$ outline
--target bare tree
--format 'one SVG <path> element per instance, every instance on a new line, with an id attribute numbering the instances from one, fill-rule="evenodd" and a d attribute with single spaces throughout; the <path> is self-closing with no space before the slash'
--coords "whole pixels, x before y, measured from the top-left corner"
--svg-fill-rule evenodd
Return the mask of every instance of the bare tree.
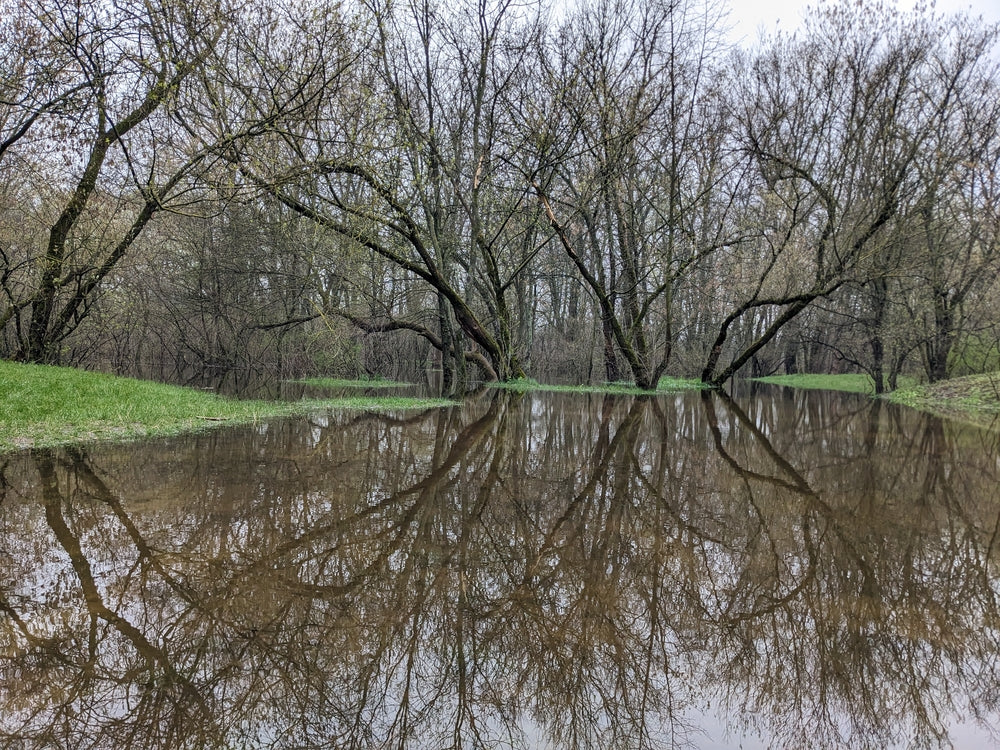
<path id="1" fill-rule="evenodd" d="M 989 289 L 1000 268 L 1000 181 L 1000 95 L 994 63 L 985 73 L 973 68 L 955 84 L 954 105 L 920 160 L 919 173 L 926 192 L 913 208 L 911 218 L 915 231 L 911 246 L 911 274 L 916 280 L 920 299 L 914 316 L 923 323 L 921 344 L 926 374 L 931 382 L 948 377 L 950 358 L 961 335 L 977 325 L 978 297 Z M 985 56 L 985 51 L 998 37 L 996 31 L 965 33 L 952 54 L 958 59 Z"/>
<path id="2" fill-rule="evenodd" d="M 524 348 L 516 335 L 526 328 L 518 318 L 518 282 L 541 240 L 530 217 L 538 211 L 524 182 L 509 164 L 518 158 L 505 113 L 506 93 L 518 83 L 526 66 L 526 54 L 539 30 L 537 12 L 506 2 L 482 2 L 446 9 L 425 2 L 401 6 L 372 3 L 360 23 L 369 31 L 370 53 L 352 65 L 353 87 L 318 98 L 309 119 L 285 120 L 278 147 L 267 154 L 239 155 L 241 174 L 291 208 L 408 274 L 414 292 L 405 298 L 426 301 L 397 307 L 375 304 L 365 311 L 337 310 L 366 331 L 408 330 L 417 333 L 443 354 L 446 390 L 463 380 L 464 361 L 472 361 L 490 378 L 522 377 Z"/>
<path id="3" fill-rule="evenodd" d="M 48 238 L 24 249 L 4 248 L 2 280 L 6 299 L 0 310 L 0 320 L 13 356 L 30 361 L 56 361 L 59 344 L 85 318 L 101 284 L 159 209 L 185 187 L 184 181 L 205 155 L 169 147 L 171 135 L 168 113 L 185 78 L 204 63 L 226 24 L 217 4 L 125 3 L 109 6 L 97 2 L 66 3 L 56 0 L 38 4 L 9 3 L 4 58 L 38 55 L 38 61 L 16 72 L 22 91 L 0 103 L 4 162 L 15 161 L 19 173 L 32 175 L 36 191 L 48 180 L 35 221 Z"/>
<path id="4" fill-rule="evenodd" d="M 624 0 L 609 0 L 581 6 L 568 18 L 555 43 L 549 64 L 551 84 L 567 92 L 557 104 L 565 110 L 566 132 L 558 135 L 569 142 L 547 180 L 534 183 L 549 223 L 598 304 L 604 345 L 605 375 L 609 381 L 620 379 L 619 354 L 639 387 L 653 390 L 670 362 L 675 338 L 675 290 L 683 278 L 711 255 L 737 241 L 738 234 L 728 217 L 741 182 L 741 165 L 726 147 L 726 117 L 714 87 L 714 63 L 720 50 L 718 9 L 707 3 L 635 3 Z"/>
<path id="5" fill-rule="evenodd" d="M 762 240 L 747 260 L 757 268 L 721 323 L 702 375 L 704 381 L 719 385 L 731 377 L 813 301 L 831 294 L 849 281 L 867 278 L 877 269 L 895 219 L 926 192 L 920 160 L 940 143 L 934 136 L 948 123 L 974 69 L 985 61 L 994 36 L 958 19 L 939 19 L 922 14 L 902 15 L 880 5 L 851 6 L 843 4 L 823 6 L 807 22 L 805 38 L 778 37 L 753 62 L 739 61 L 751 70 L 735 102 L 746 148 L 757 163 L 763 183 L 759 197 L 769 213 Z M 736 322 L 764 315 L 763 327 L 724 356 L 726 342 Z"/>

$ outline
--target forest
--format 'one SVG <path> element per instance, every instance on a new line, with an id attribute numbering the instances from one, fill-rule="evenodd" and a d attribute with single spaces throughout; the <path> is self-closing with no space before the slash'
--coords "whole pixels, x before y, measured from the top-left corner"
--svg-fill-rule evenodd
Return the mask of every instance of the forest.
<path id="1" fill-rule="evenodd" d="M 526 377 L 561 383 L 631 382 L 648 390 L 669 374 L 720 386 L 734 377 L 806 372 L 864 372 L 885 392 L 905 374 L 928 382 L 1000 368 L 1000 30 L 977 19 L 866 2 L 820 2 L 795 33 L 777 33 L 738 47 L 729 40 L 725 6 L 713 0 L 358 0 L 0 0 L 0 358 L 67 365 L 175 382 L 219 383 L 244 371 L 285 379 L 315 374 L 426 380 L 450 395 L 478 382 Z"/>

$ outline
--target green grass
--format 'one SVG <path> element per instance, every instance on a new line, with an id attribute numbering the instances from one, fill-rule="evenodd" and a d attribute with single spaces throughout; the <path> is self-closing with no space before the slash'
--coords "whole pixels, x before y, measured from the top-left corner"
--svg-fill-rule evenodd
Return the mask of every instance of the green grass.
<path id="1" fill-rule="evenodd" d="M 874 382 L 868 374 L 797 374 L 793 375 L 768 376 L 752 379 L 756 382 L 760 382 L 804 389 L 817 389 L 869 394 L 874 394 Z M 901 382 L 905 385 L 912 384 L 912 379 L 900 378 Z"/>
<path id="2" fill-rule="evenodd" d="M 327 377 L 319 377 L 288 381 L 310 386 L 326 388 L 348 388 L 371 389 L 384 389 L 410 386 L 413 384 L 376 378 L 372 379 L 343 379 Z"/>
<path id="3" fill-rule="evenodd" d="M 0 360 L 0 452 L 32 447 L 44 447 L 93 441 L 128 440 L 143 437 L 169 435 L 219 426 L 251 423 L 265 418 L 304 414 L 312 411 L 331 409 L 358 410 L 390 410 L 431 408 L 454 403 L 439 399 L 385 398 L 360 397 L 304 400 L 295 402 L 229 399 L 203 391 L 59 367 L 17 364 Z"/>
<path id="4" fill-rule="evenodd" d="M 531 379 L 524 378 L 511 381 L 491 383 L 491 387 L 520 393 L 541 391 L 548 392 L 575 393 L 591 393 L 617 395 L 642 395 L 650 393 L 630 383 L 609 383 L 594 385 L 561 385 L 543 384 Z M 685 390 L 695 390 L 707 387 L 698 380 L 663 377 L 659 382 L 656 392 L 673 392 Z"/>
<path id="5" fill-rule="evenodd" d="M 983 425 L 994 426 L 1000 416 L 1000 372 L 954 378 L 936 383 L 902 388 L 889 395 L 889 401 L 914 408 Z"/>
<path id="6" fill-rule="evenodd" d="M 912 378 L 900 378 L 900 388 L 886 396 L 890 402 L 983 426 L 996 426 L 1000 421 L 1000 372 L 990 374 L 959 377 L 933 384 L 917 385 Z M 870 394 L 874 393 L 873 383 L 867 375 L 854 374 L 838 375 L 821 375 L 807 374 L 757 378 L 756 381 L 801 388 L 833 390 Z"/>

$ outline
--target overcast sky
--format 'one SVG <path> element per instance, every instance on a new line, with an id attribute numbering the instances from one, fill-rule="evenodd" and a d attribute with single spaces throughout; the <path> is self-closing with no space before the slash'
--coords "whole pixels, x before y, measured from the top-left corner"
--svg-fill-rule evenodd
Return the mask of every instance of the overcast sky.
<path id="1" fill-rule="evenodd" d="M 734 38 L 749 42 L 755 41 L 758 29 L 762 27 L 769 32 L 779 28 L 785 31 L 792 31 L 800 25 L 803 12 L 807 6 L 816 4 L 814 0 L 731 0 L 730 5 L 731 9 L 730 21 L 735 27 L 733 31 Z M 981 16 L 988 22 L 1000 22 L 1000 0 L 937 0 L 935 7 L 939 13 L 951 13 L 968 11 L 974 16 Z M 913 0 L 897 0 L 897 6 L 906 11 L 914 6 Z"/>

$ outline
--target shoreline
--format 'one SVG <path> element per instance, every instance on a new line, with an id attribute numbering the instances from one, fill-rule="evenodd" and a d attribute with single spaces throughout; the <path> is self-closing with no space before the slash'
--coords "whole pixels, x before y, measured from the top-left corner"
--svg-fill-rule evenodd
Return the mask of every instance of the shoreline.
<path id="1" fill-rule="evenodd" d="M 906 383 L 896 390 L 881 396 L 888 402 L 982 427 L 996 429 L 1000 424 L 1000 372 L 958 377 L 929 384 Z M 795 388 L 833 390 L 857 393 L 876 397 L 869 377 L 860 374 L 830 375 L 804 374 L 756 378 L 752 381 Z"/>
<path id="2" fill-rule="evenodd" d="M 370 411 L 420 410 L 455 405 L 448 399 L 362 396 L 292 401 L 238 400 L 195 389 L 56 366 L 24 364 L 0 361 L 0 454 L 29 449 L 111 441 L 122 442 L 208 430 L 218 427 L 250 424 L 265 419 L 303 415 L 323 410 Z"/>

